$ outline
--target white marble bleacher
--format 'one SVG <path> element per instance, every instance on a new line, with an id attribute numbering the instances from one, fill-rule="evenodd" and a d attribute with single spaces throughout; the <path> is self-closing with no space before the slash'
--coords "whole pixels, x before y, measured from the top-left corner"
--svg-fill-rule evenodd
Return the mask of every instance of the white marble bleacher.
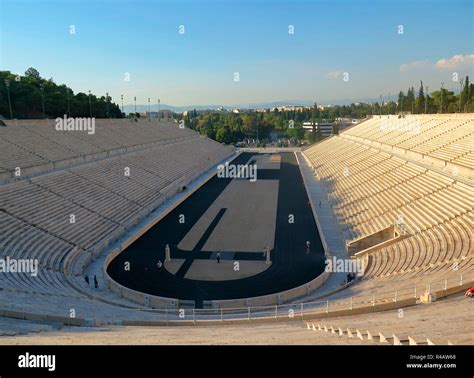
<path id="1" fill-rule="evenodd" d="M 122 307 L 123 301 L 134 307 L 140 307 L 123 300 L 117 300 L 117 306 L 92 299 L 76 288 L 74 282 L 81 279 L 81 266 L 88 263 L 91 257 L 102 252 L 107 245 L 177 192 L 180 184 L 186 184 L 195 179 L 211 167 L 233 154 L 233 150 L 187 129 L 181 129 L 172 121 L 97 120 L 95 134 L 67 132 L 57 134 L 51 121 L 7 122 L 10 126 L 0 130 L 0 145 L 5 148 L 0 154 L 0 167 L 7 172 L 19 165 L 24 168 L 26 164 L 34 169 L 34 174 L 0 182 L 0 258 L 35 259 L 39 264 L 39 274 L 33 277 L 28 273 L 0 274 L 0 310 L 28 311 L 33 313 L 66 316 L 71 308 L 77 309 L 78 317 L 88 318 L 127 319 L 153 319 L 153 314 L 129 311 Z M 68 165 L 55 165 L 65 159 L 71 160 Z M 70 223 L 70 214 L 75 214 L 75 224 Z M 130 176 L 125 175 L 125 168 L 130 168 Z"/>
<path id="2" fill-rule="evenodd" d="M 371 142 L 379 142 L 401 148 L 409 148 L 450 161 L 457 161 L 459 155 L 468 156 L 473 140 L 473 131 L 472 115 L 454 116 L 429 116 L 411 117 L 403 124 L 396 118 L 391 119 L 392 124 L 386 124 L 386 119 L 375 117 L 347 130 L 340 136 L 332 137 L 303 151 L 316 168 L 317 179 L 328 189 L 331 203 L 346 242 L 365 236 L 391 225 L 401 219 L 408 231 L 407 238 L 369 254 L 369 263 L 365 276 L 356 282 L 348 289 L 328 298 L 336 299 L 356 295 L 376 295 L 388 290 L 411 290 L 416 286 L 420 289 L 427 283 L 438 280 L 457 280 L 463 273 L 467 277 L 472 275 L 472 253 L 474 249 L 472 216 L 474 207 L 474 187 L 464 180 L 459 182 L 455 176 L 449 176 L 393 155 L 387 158 L 388 150 L 379 150 Z M 345 133 L 361 139 L 347 139 Z"/>

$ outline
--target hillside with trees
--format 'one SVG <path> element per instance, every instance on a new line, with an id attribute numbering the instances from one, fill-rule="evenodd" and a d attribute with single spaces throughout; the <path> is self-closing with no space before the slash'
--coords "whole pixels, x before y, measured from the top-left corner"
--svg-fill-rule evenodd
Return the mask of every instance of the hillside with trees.
<path id="1" fill-rule="evenodd" d="M 80 92 L 76 93 L 70 88 L 63 84 L 59 85 L 54 82 L 52 78 L 48 79 L 42 78 L 37 70 L 33 68 L 29 68 L 24 75 L 18 75 L 14 74 L 9 71 L 0 71 L 0 115 L 6 118 L 10 118 L 10 108 L 8 98 L 10 96 L 12 118 L 51 118 L 62 117 L 66 114 L 75 117 L 89 117 L 92 112 L 92 117 L 101 118 L 122 118 L 123 116 L 118 105 L 111 102 L 111 98 L 106 99 L 106 96 L 97 96 L 93 94 L 88 94 Z"/>

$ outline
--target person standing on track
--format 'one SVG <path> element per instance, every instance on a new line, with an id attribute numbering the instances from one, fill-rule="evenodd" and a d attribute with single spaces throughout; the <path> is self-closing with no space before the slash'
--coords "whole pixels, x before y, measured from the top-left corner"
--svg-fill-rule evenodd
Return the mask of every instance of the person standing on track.
<path id="1" fill-rule="evenodd" d="M 217 262 L 218 263 L 220 263 L 220 252 L 218 252 L 216 256 Z"/>
<path id="2" fill-rule="evenodd" d="M 310 252 L 310 243 L 309 239 L 306 243 L 306 254 L 309 254 Z"/>
<path id="3" fill-rule="evenodd" d="M 165 261 L 169 262 L 171 260 L 170 255 L 170 249 L 169 244 L 166 244 L 165 249 Z"/>

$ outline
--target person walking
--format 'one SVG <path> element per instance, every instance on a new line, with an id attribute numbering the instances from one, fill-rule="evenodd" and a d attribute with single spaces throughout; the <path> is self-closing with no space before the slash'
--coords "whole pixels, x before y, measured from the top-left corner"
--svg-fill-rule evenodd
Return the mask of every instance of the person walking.
<path id="1" fill-rule="evenodd" d="M 310 252 L 310 241 L 307 241 L 306 244 L 306 254 L 309 254 Z"/>
<path id="2" fill-rule="evenodd" d="M 218 263 L 220 263 L 220 260 L 221 256 L 219 251 L 216 256 L 217 262 Z"/>
<path id="3" fill-rule="evenodd" d="M 169 244 L 166 244 L 165 249 L 165 261 L 168 262 L 171 260 L 170 255 L 170 248 Z"/>

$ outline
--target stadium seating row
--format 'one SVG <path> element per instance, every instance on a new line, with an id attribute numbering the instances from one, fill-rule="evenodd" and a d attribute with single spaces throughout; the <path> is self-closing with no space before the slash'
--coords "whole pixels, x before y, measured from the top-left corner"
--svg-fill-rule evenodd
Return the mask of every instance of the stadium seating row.
<path id="1" fill-rule="evenodd" d="M 179 185 L 188 183 L 208 169 L 232 154 L 231 150 L 187 130 L 184 136 L 175 123 L 141 121 L 134 123 L 107 121 L 97 125 L 97 133 L 91 138 L 85 134 L 55 138 L 49 123 L 10 126 L 5 129 L 19 128 L 10 134 L 2 128 L 0 141 L 9 151 L 0 156 L 0 168 L 9 173 L 23 159 L 33 167 L 40 167 L 36 174 L 0 184 L 0 255 L 40 259 L 40 272 L 36 278 L 27 274 L 5 275 L 0 280 L 0 309 L 62 316 L 66 318 L 73 307 L 79 318 L 97 318 L 104 321 L 157 319 L 155 314 L 113 304 L 77 290 L 71 283 L 70 275 L 78 275 L 73 261 L 88 261 L 91 255 L 96 255 L 115 238 L 178 191 Z M 473 258 L 474 191 L 470 184 L 390 153 L 386 150 L 358 142 L 344 135 L 415 151 L 456 162 L 472 156 L 472 116 L 430 116 L 391 118 L 391 125 L 383 126 L 380 118 L 375 117 L 345 131 L 342 136 L 330 138 L 303 151 L 314 165 L 317 180 L 325 189 L 346 241 L 370 234 L 395 223 L 405 225 L 407 233 L 406 237 L 386 247 L 373 251 L 369 254 L 365 277 L 357 278 L 352 285 L 326 298 L 347 307 L 356 296 L 360 305 L 370 305 L 373 298 L 387 298 L 395 292 L 419 296 L 429 283 L 445 280 L 451 284 L 464 277 L 472 276 Z M 40 136 L 37 143 L 23 143 L 21 137 Z M 40 168 L 52 163 L 52 172 Z M 416 122 L 416 133 L 407 125 Z M 56 165 L 62 161 L 73 162 L 68 165 Z"/>
<path id="2" fill-rule="evenodd" d="M 60 167 L 81 163 L 85 160 L 93 161 L 119 154 L 149 147 L 155 145 L 161 145 L 196 137 L 195 133 L 186 128 L 179 128 L 177 123 L 171 121 L 157 120 L 143 120 L 136 122 L 129 120 L 101 120 L 97 119 L 93 135 L 86 131 L 56 131 L 54 120 L 48 120 L 38 123 L 32 121 L 20 122 L 21 126 L 15 124 L 19 121 L 5 121 L 9 127 L 0 127 L 0 169 L 7 173 L 0 175 L 0 181 L 19 177 L 15 172 L 16 167 L 22 169 L 21 176 L 41 172 L 50 171 Z"/>
<path id="3" fill-rule="evenodd" d="M 100 310 L 101 301 L 93 301 L 77 289 L 77 281 L 74 277 L 79 275 L 79 282 L 83 282 L 81 270 L 77 268 L 99 254 L 113 241 L 180 190 L 180 185 L 187 185 L 207 170 L 233 154 L 233 150 L 187 129 L 180 129 L 174 121 L 142 121 L 138 122 L 97 120 L 96 134 L 90 135 L 73 132 L 56 132 L 51 122 L 6 122 L 11 125 L 0 129 L 1 152 L 0 165 L 7 170 L 17 166 L 38 166 L 84 155 L 87 159 L 77 160 L 74 164 L 49 171 L 38 171 L 33 175 L 3 182 L 0 186 L 0 259 L 31 259 L 39 262 L 37 276 L 28 272 L 12 274 L 0 274 L 0 295 L 2 306 L 19 307 L 28 303 L 27 307 L 40 313 L 46 313 L 56 308 L 65 316 L 68 308 L 81 309 L 81 302 L 85 301 L 83 316 Z M 8 299 L 15 295 L 24 297 L 25 301 Z"/>
<path id="4" fill-rule="evenodd" d="M 455 175 L 449 175 L 391 154 L 388 149 L 378 148 L 375 142 L 432 156 L 442 160 L 456 162 L 471 155 L 474 150 L 474 121 L 472 115 L 452 116 L 425 115 L 427 116 L 385 117 L 374 117 L 335 136 L 310 147 L 303 151 L 312 163 L 318 180 L 325 188 L 344 237 L 347 243 L 355 239 L 370 235 L 391 225 L 402 225 L 407 233 L 406 237 L 386 247 L 371 250 L 365 275 L 348 289 L 328 298 L 334 299 L 363 294 L 369 295 L 382 293 L 385 289 L 401 290 L 411 287 L 421 286 L 432 281 L 472 275 L 472 253 L 474 249 L 474 186 L 467 180 L 458 181 Z M 471 162 L 466 160 L 464 166 L 469 169 Z"/>

